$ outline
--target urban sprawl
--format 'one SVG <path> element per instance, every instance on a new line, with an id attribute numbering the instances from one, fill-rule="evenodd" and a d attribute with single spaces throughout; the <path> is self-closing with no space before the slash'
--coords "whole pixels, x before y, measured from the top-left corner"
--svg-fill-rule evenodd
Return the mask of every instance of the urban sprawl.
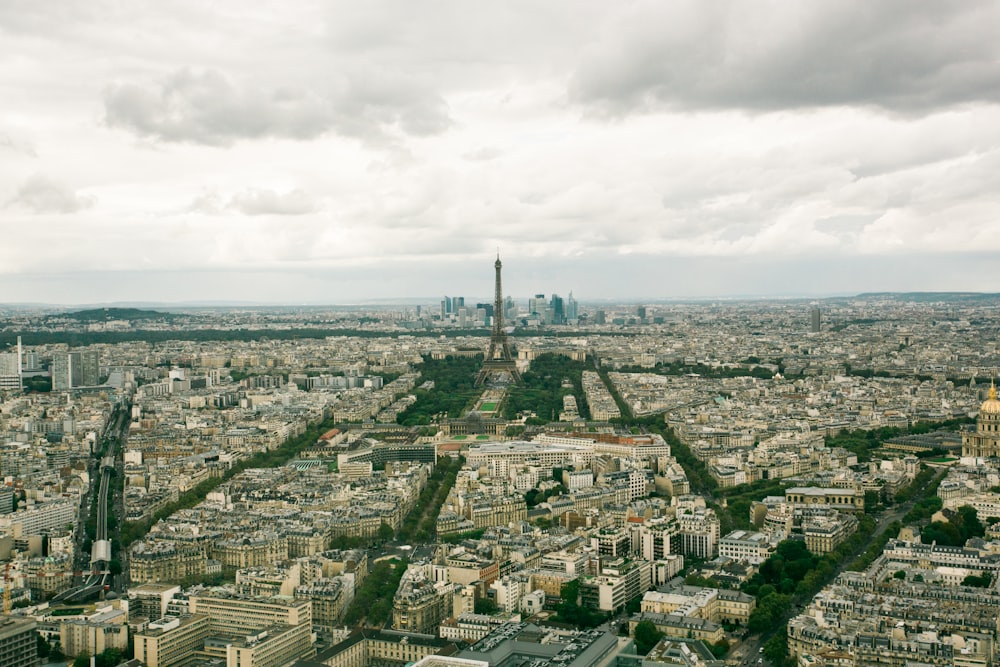
<path id="1" fill-rule="evenodd" d="M 0 664 L 145 665 L 149 667 L 660 667 L 902 667 L 909 665 L 988 667 L 1000 663 L 1000 406 L 993 378 L 1000 365 L 1000 299 L 982 294 L 878 294 L 814 301 L 740 301 L 601 305 L 539 294 L 522 301 L 503 296 L 497 259 L 495 299 L 483 304 L 452 296 L 431 305 L 326 308 L 102 309 L 0 307 L 0 550 L 4 572 Z"/>

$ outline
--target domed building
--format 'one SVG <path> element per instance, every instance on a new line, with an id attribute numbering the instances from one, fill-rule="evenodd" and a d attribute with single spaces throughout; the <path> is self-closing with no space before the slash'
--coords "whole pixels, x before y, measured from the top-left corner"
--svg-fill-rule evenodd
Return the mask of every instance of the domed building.
<path id="1" fill-rule="evenodd" d="M 969 457 L 1000 457 L 1000 402 L 997 398 L 997 391 L 994 383 L 991 383 L 987 399 L 981 406 L 976 431 L 964 434 L 962 445 L 962 455 Z"/>

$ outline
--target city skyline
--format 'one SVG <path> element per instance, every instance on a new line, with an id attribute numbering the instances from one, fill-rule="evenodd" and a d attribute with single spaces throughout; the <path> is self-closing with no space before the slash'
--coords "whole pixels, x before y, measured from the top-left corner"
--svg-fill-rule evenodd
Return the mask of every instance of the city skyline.
<path id="1" fill-rule="evenodd" d="M 12 3 L 0 9 L 0 33 L 14 56 L 0 61 L 0 91 L 10 103 L 0 114 L 0 301 L 66 304 L 158 302 L 352 303 L 446 293 L 490 295 L 492 255 L 500 246 L 510 295 L 575 291 L 579 298 L 644 300 L 703 297 L 829 296 L 878 291 L 1000 291 L 1000 223 L 994 199 L 1000 155 L 1000 50 L 988 27 L 1000 21 L 1000 3 L 982 2 L 918 6 L 906 3 L 819 2 L 792 8 L 764 3 L 504 3 L 474 7 L 461 3 L 300 3 L 292 13 L 283 4 L 147 5 Z"/>

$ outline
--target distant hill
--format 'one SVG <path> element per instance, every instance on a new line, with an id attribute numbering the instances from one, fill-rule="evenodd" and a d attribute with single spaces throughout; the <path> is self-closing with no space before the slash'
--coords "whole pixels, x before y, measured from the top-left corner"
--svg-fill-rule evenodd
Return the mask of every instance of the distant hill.
<path id="1" fill-rule="evenodd" d="M 956 292 L 876 292 L 858 294 L 856 298 L 871 299 L 888 299 L 919 302 L 959 302 L 982 301 L 987 300 L 992 301 L 1000 299 L 1000 293 Z"/>
<path id="2" fill-rule="evenodd" d="M 135 321 L 146 320 L 171 320 L 181 317 L 177 314 L 133 308 L 125 308 L 109 307 L 84 310 L 56 315 L 55 317 L 74 319 L 83 322 L 103 322 L 115 320 Z"/>

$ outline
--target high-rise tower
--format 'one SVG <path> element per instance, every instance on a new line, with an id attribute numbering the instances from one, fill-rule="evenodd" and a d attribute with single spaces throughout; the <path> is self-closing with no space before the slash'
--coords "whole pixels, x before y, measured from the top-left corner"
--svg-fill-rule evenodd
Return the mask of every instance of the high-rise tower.
<path id="1" fill-rule="evenodd" d="M 502 264 L 498 254 L 495 264 L 495 293 L 493 323 L 489 348 L 488 352 L 476 379 L 476 386 L 481 385 L 492 376 L 509 376 L 515 383 L 521 380 L 515 361 L 512 357 L 504 323 L 504 304 L 501 279 Z"/>

